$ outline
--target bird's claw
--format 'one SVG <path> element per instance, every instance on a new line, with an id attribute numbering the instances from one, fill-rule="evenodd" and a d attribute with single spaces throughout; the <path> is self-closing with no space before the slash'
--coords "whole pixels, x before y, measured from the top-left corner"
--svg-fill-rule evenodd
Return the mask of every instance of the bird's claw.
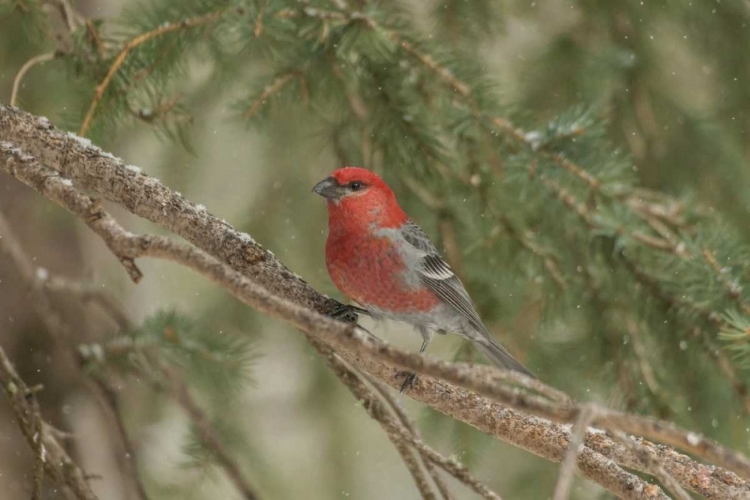
<path id="1" fill-rule="evenodd" d="M 370 313 L 366 310 L 352 305 L 342 304 L 338 304 L 338 306 L 328 312 L 328 316 L 345 322 L 354 323 L 358 323 L 358 314 L 364 314 L 369 315 Z"/>
<path id="2" fill-rule="evenodd" d="M 400 390 L 401 394 L 405 389 L 413 387 L 413 386 L 417 379 L 417 374 L 411 372 L 403 371 L 398 371 L 396 374 L 396 378 L 400 378 L 401 376 L 405 376 L 405 379 L 401 386 Z"/>

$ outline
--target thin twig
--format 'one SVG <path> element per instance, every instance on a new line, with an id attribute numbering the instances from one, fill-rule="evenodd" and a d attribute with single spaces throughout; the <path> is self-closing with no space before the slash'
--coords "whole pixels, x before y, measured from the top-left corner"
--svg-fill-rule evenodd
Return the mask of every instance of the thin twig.
<path id="1" fill-rule="evenodd" d="M 55 484 L 60 488 L 69 488 L 78 500 L 97 500 L 88 483 L 87 476 L 83 470 L 73 462 L 66 452 L 64 446 L 59 443 L 50 426 L 46 425 L 38 409 L 34 394 L 30 393 L 28 387 L 18 375 L 1 346 L 0 349 L 0 382 L 9 401 L 18 423 L 29 445 L 35 452 L 35 459 L 42 463 L 46 472 Z M 37 490 L 35 478 L 35 495 Z"/>
<path id="2" fill-rule="evenodd" d="M 665 401 L 667 400 L 661 389 L 660 385 L 657 379 L 654 369 L 648 359 L 648 350 L 644 344 L 641 334 L 640 328 L 636 321 L 631 318 L 625 318 L 625 324 L 626 328 L 631 337 L 633 345 L 633 351 L 636 355 L 642 376 L 651 393 Z"/>
<path id="3" fill-rule="evenodd" d="M 245 119 L 251 119 L 267 101 L 270 98 L 275 94 L 281 91 L 295 76 L 299 76 L 299 71 L 289 71 L 276 78 L 271 84 L 266 87 L 259 97 L 255 99 L 248 110 L 243 115 Z"/>
<path id="4" fill-rule="evenodd" d="M 80 128 L 78 135 L 82 136 L 86 135 L 93 119 L 96 110 L 99 103 L 103 97 L 113 78 L 124 63 L 127 57 L 131 51 L 140 45 L 152 39 L 178 30 L 190 28 L 214 21 L 222 16 L 227 11 L 224 9 L 193 18 L 162 25 L 155 29 L 137 36 L 126 43 L 114 60 L 102 82 L 97 86 L 94 97 L 91 103 Z"/>
<path id="5" fill-rule="evenodd" d="M 99 286 L 71 280 L 53 274 L 41 267 L 36 270 L 36 277 L 42 281 L 42 286 L 47 290 L 56 294 L 68 294 L 76 297 L 83 302 L 89 302 L 95 304 L 113 320 L 121 330 L 126 330 L 131 327 L 131 323 L 129 319 L 115 299 L 108 293 L 107 293 Z"/>
<path id="6" fill-rule="evenodd" d="M 566 500 L 569 496 L 578 457 L 583 445 L 587 428 L 595 416 L 595 407 L 592 405 L 584 405 L 573 427 L 572 428 L 565 457 L 561 465 L 557 483 L 554 492 L 553 500 Z"/>
<path id="7" fill-rule="evenodd" d="M 50 0 L 51 3 L 57 4 L 58 9 L 62 18 L 68 29 L 71 33 L 75 31 L 81 22 L 81 15 L 70 5 L 69 0 Z"/>
<path id="8" fill-rule="evenodd" d="M 257 500 L 258 496 L 254 489 L 244 476 L 237 462 L 233 459 L 223 440 L 214 427 L 208 416 L 200 407 L 190 394 L 186 385 L 174 370 L 168 368 L 161 363 L 155 362 L 157 367 L 169 384 L 164 388 L 181 406 L 197 429 L 204 444 L 210 449 L 212 454 L 245 500 Z"/>
<path id="9" fill-rule="evenodd" d="M 32 500 L 42 500 L 42 487 L 44 476 L 44 469 L 47 458 L 47 452 L 42 440 L 43 427 L 41 418 L 38 417 L 41 413 L 36 397 L 30 397 L 30 406 L 35 416 L 34 423 L 35 428 L 34 433 L 34 439 L 36 443 L 34 467 Z M 33 396 L 30 390 L 28 395 Z"/>
<path id="10" fill-rule="evenodd" d="M 401 456 L 404 463 L 411 474 L 422 498 L 435 500 L 436 497 L 416 457 L 401 434 L 395 431 L 392 419 L 374 395 L 345 363 L 339 359 L 333 351 L 316 339 L 308 337 L 312 344 L 323 358 L 328 366 L 349 389 L 356 398 L 361 401 L 370 416 L 379 423 Z"/>
<path id="11" fill-rule="evenodd" d="M 415 424 L 398 401 L 384 385 L 366 372 L 359 373 L 372 385 L 399 420 L 414 441 L 422 440 Z M 452 494 L 433 464 L 419 448 L 418 450 L 422 456 L 424 465 L 431 477 L 436 487 L 441 494 L 444 500 L 452 500 Z"/>
<path id="12" fill-rule="evenodd" d="M 35 270 L 31 261 L 26 255 L 15 237 L 3 215 L 0 212 L 0 253 L 5 253 L 18 270 L 22 277 L 34 294 L 34 305 L 36 310 L 56 345 L 66 360 L 101 404 L 101 409 L 105 412 L 106 422 L 116 422 L 120 415 L 107 404 L 109 402 L 99 386 L 93 383 L 89 378 L 82 374 L 70 342 L 74 336 L 71 328 L 48 295 L 50 291 L 46 286 L 49 273 L 41 267 Z M 116 456 L 122 467 L 128 467 L 131 473 L 129 479 L 140 500 L 148 500 L 136 469 L 129 460 L 135 460 L 135 456 L 128 451 L 133 449 L 126 435 L 122 434 L 120 443 L 123 452 Z"/>
<path id="13" fill-rule="evenodd" d="M 114 425 L 123 451 L 125 455 L 121 461 L 127 469 L 128 475 L 131 479 L 136 494 L 140 500 L 148 500 L 149 498 L 139 472 L 138 463 L 138 456 L 125 426 L 123 418 L 118 395 L 113 387 L 104 378 L 99 378 L 94 381 L 100 389 L 95 393 L 103 397 L 102 407 L 107 409 L 107 415 Z"/>
<path id="14" fill-rule="evenodd" d="M 467 468 L 454 459 L 443 456 L 425 444 L 421 439 L 414 423 L 408 416 L 403 408 L 382 383 L 368 374 L 368 381 L 376 388 L 383 398 L 391 407 L 401 422 L 405 430 L 409 432 L 409 439 L 411 443 L 419 452 L 425 460 L 427 465 L 433 464 L 441 468 L 486 500 L 498 500 L 498 495 L 485 486 L 479 479 L 475 478 Z"/>
<path id="15" fill-rule="evenodd" d="M 255 38 L 259 38 L 262 34 L 264 29 L 263 24 L 263 17 L 266 7 L 265 1 L 260 7 L 254 24 L 253 34 Z"/>
<path id="16" fill-rule="evenodd" d="M 624 444 L 646 464 L 650 473 L 660 481 L 668 491 L 672 493 L 677 500 L 691 500 L 690 496 L 674 478 L 670 474 L 666 472 L 659 459 L 654 452 L 650 449 L 653 445 L 640 439 L 636 440 L 620 431 L 612 431 L 607 433 L 619 441 Z"/>
<path id="17" fill-rule="evenodd" d="M 57 52 L 51 52 L 38 55 L 28 60 L 20 69 L 16 75 L 13 84 L 10 100 L 10 106 L 17 106 L 17 98 L 21 83 L 22 80 L 27 72 L 35 65 L 55 59 L 57 56 Z"/>
<path id="18" fill-rule="evenodd" d="M 736 283 L 731 280 L 727 275 L 727 270 L 721 266 L 717 260 L 713 251 L 708 249 L 704 249 L 700 252 L 703 258 L 716 275 L 717 278 L 725 288 L 727 294 L 746 314 L 750 314 L 750 306 L 744 300 L 742 296 L 742 288 Z"/>
<path id="19" fill-rule="evenodd" d="M 96 48 L 98 54 L 101 59 L 105 59 L 105 50 L 104 45 L 98 32 L 95 26 L 94 27 L 94 22 L 90 19 L 86 19 L 85 24 L 86 28 L 88 32 L 91 36 L 93 43 Z"/>

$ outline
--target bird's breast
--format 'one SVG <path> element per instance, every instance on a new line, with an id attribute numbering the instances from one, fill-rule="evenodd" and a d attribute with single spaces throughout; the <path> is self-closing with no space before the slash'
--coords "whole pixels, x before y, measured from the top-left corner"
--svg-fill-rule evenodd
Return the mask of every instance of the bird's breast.
<path id="1" fill-rule="evenodd" d="M 414 270 L 410 270 L 397 246 L 389 237 L 370 233 L 366 234 L 336 233 L 330 232 L 326 246 L 327 267 L 332 281 L 346 296 L 365 307 L 370 306 L 386 312 L 419 312 L 431 310 L 440 300 L 430 291 L 421 285 L 418 275 Z"/>

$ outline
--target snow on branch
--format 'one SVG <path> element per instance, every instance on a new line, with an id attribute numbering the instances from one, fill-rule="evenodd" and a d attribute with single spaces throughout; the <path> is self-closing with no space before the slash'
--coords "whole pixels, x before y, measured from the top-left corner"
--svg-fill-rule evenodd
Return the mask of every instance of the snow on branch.
<path id="1" fill-rule="evenodd" d="M 351 366 L 392 387 L 401 386 L 395 376 L 400 368 L 424 375 L 406 395 L 497 438 L 552 461 L 561 462 L 566 457 L 572 427 L 591 404 L 579 404 L 553 388 L 524 377 L 487 367 L 442 362 L 397 349 L 366 336 L 354 325 L 334 320 L 324 315 L 341 305 L 322 295 L 286 267 L 251 238 L 178 195 L 158 181 L 83 140 L 55 129 L 49 121 L 4 105 L 0 109 L 0 168 L 83 219 L 106 243 L 121 262 L 150 257 L 174 260 L 211 280 L 249 306 L 292 325 L 325 345 Z M 750 493 L 750 460 L 743 455 L 668 422 L 650 419 L 595 406 L 580 447 L 575 448 L 577 472 L 624 499 L 668 498 L 660 488 L 625 470 L 633 469 L 674 480 L 679 487 L 712 498 L 747 498 Z M 157 236 L 129 234 L 96 207 L 96 202 L 80 193 L 79 189 L 91 190 L 188 240 L 192 245 Z M 714 465 L 705 465 L 677 452 L 677 448 Z M 638 439 L 622 443 L 624 433 L 633 435 Z M 656 447 L 645 438 L 665 445 Z"/>

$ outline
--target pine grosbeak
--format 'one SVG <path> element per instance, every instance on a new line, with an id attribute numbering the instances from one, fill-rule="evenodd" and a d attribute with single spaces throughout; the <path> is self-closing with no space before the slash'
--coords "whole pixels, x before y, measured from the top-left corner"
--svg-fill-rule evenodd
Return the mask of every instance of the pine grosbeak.
<path id="1" fill-rule="evenodd" d="M 420 353 L 425 350 L 434 333 L 457 333 L 470 340 L 494 365 L 534 376 L 501 346 L 494 342 L 475 310 L 468 294 L 459 280 L 423 231 L 411 221 L 399 205 L 393 192 L 381 178 L 366 169 L 354 167 L 344 167 L 334 171 L 331 176 L 316 184 L 312 191 L 326 198 L 329 218 L 329 232 L 326 244 L 326 263 L 331 279 L 344 295 L 360 305 L 374 318 L 390 318 L 408 323 L 416 327 L 423 337 Z M 403 385 L 408 387 L 414 379 L 412 374 Z"/>

